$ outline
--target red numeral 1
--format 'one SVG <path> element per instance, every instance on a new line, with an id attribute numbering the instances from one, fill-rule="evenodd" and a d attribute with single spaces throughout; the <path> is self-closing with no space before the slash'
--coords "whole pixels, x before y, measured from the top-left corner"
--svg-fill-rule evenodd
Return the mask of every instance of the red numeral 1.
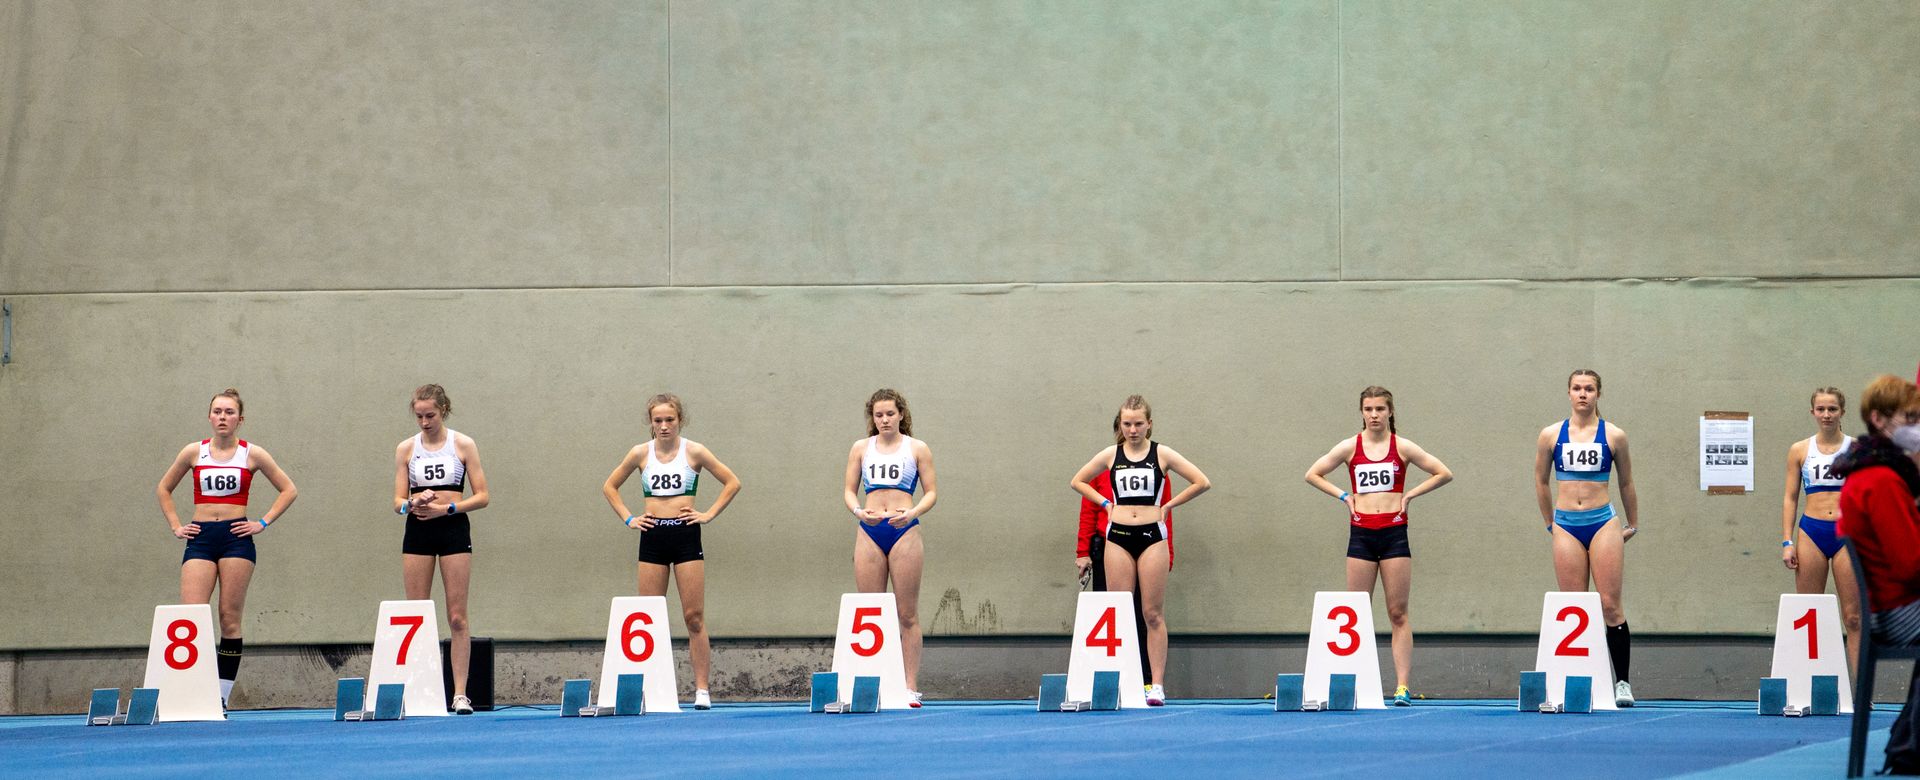
<path id="1" fill-rule="evenodd" d="M 1589 655 L 1589 649 L 1582 647 L 1573 647 L 1571 643 L 1586 631 L 1591 619 L 1584 610 L 1576 606 L 1566 606 L 1557 614 L 1556 621 L 1565 622 L 1570 616 L 1577 619 L 1577 625 L 1557 647 L 1555 651 L 1555 656 L 1578 657 L 1585 657 Z"/>
<path id="2" fill-rule="evenodd" d="M 626 658 L 633 662 L 643 662 L 650 657 L 654 649 L 654 641 L 648 631 L 635 629 L 635 622 L 650 626 L 653 622 L 647 613 L 632 613 L 624 622 L 622 628 L 621 645 Z M 632 648 L 632 641 L 637 636 L 644 641 L 642 648 L 637 654 Z"/>
<path id="3" fill-rule="evenodd" d="M 1109 607 L 1098 619 L 1085 639 L 1086 647 L 1105 648 L 1107 657 L 1115 657 L 1123 642 L 1117 637 L 1115 624 L 1116 616 L 1115 608 Z M 1103 627 L 1105 631 L 1105 637 L 1101 637 Z"/>
<path id="4" fill-rule="evenodd" d="M 169 641 L 163 651 L 163 658 L 168 667 L 175 670 L 185 670 L 192 667 L 198 660 L 197 648 L 193 643 L 197 637 L 197 626 L 191 620 L 182 619 L 174 621 L 167 626 L 165 634 Z M 176 661 L 173 654 L 177 647 L 186 650 L 184 660 Z M 179 635 L 184 628 L 184 636 Z"/>
<path id="5" fill-rule="evenodd" d="M 1819 659 L 1818 651 L 1816 613 L 1814 609 L 1809 609 L 1798 619 L 1790 625 L 1794 628 L 1803 628 L 1807 630 L 1808 652 L 1808 659 L 1815 660 Z"/>
<path id="6" fill-rule="evenodd" d="M 417 632 L 424 622 L 424 616 L 415 615 L 411 616 L 391 616 L 389 625 L 398 626 L 407 626 L 408 630 L 402 641 L 397 654 L 396 665 L 406 665 L 410 644 Z"/>

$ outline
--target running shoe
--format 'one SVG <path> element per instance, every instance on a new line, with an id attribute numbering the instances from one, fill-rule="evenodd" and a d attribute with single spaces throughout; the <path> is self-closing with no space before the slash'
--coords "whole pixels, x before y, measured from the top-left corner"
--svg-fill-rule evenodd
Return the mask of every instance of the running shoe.
<path id="1" fill-rule="evenodd" d="M 917 709 L 923 707 L 923 694 L 918 691 L 910 691 L 910 699 L 907 705 L 911 708 Z"/>
<path id="2" fill-rule="evenodd" d="M 470 715 L 474 713 L 474 708 L 469 698 L 464 695 L 455 695 L 453 702 L 453 712 L 457 715 Z"/>
<path id="3" fill-rule="evenodd" d="M 1403 707 L 1412 705 L 1412 696 L 1407 686 L 1401 685 L 1396 688 L 1393 699 L 1394 706 Z"/>
<path id="4" fill-rule="evenodd" d="M 711 709 L 711 698 L 708 690 L 702 689 L 697 689 L 695 694 L 693 707 L 697 710 L 707 710 Z"/>
<path id="5" fill-rule="evenodd" d="M 1164 691 L 1163 686 L 1157 684 L 1145 686 L 1145 698 L 1148 706 L 1164 706 L 1166 697 Z"/>
<path id="6" fill-rule="evenodd" d="M 1616 683 L 1614 693 L 1617 707 L 1633 707 L 1635 702 L 1629 682 L 1621 680 Z"/>

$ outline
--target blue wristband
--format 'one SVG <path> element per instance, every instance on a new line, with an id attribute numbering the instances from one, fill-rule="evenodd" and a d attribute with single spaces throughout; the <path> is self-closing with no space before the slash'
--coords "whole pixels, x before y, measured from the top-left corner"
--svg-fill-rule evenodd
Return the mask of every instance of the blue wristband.
<path id="1" fill-rule="evenodd" d="M 1106 509 L 1112 506 L 1113 502 L 1109 499 L 1103 498 L 1100 506 L 1102 509 Z"/>
<path id="2" fill-rule="evenodd" d="M 1342 493 L 1336 500 L 1343 503 L 1352 495 L 1348 492 L 1344 491 Z"/>
<path id="3" fill-rule="evenodd" d="M 269 526 L 271 522 L 263 518 L 256 522 L 260 524 L 262 532 Z"/>
<path id="4" fill-rule="evenodd" d="M 636 516 L 629 514 L 624 521 L 624 525 L 629 528 L 633 528 L 633 522 Z"/>
<path id="5" fill-rule="evenodd" d="M 1794 546 L 1794 542 L 1790 540 L 1786 540 L 1782 542 L 1782 548 L 1787 547 Z"/>

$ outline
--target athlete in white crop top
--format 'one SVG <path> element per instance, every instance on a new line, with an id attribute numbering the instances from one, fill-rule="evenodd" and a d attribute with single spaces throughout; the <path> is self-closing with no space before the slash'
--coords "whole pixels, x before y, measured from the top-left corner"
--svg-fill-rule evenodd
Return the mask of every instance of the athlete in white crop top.
<path id="1" fill-rule="evenodd" d="M 1783 532 L 1782 561 L 1794 574 L 1797 594 L 1824 594 L 1830 571 L 1840 605 L 1850 662 L 1856 657 L 1862 605 L 1850 557 L 1838 554 L 1843 547 L 1836 530 L 1841 482 L 1831 471 L 1834 460 L 1851 446 L 1853 439 L 1841 432 L 1845 408 L 1845 395 L 1835 387 L 1823 387 L 1811 394 L 1810 411 L 1818 429 L 1815 435 L 1790 446 L 1787 459 L 1782 514 Z M 1800 494 L 1805 493 L 1804 511 L 1799 507 Z"/>
<path id="2" fill-rule="evenodd" d="M 216 583 L 219 587 L 219 640 L 216 657 L 223 707 L 232 689 L 243 649 L 242 624 L 245 600 L 256 560 L 255 538 L 285 513 L 297 496 L 297 488 L 264 448 L 237 438 L 244 415 L 239 392 L 230 388 L 211 398 L 208 415 L 212 436 L 183 446 L 156 488 L 161 510 L 176 539 L 187 542 L 180 573 L 181 604 L 210 604 Z M 257 521 L 246 518 L 250 486 L 255 472 L 266 478 L 278 493 L 272 505 Z M 172 499 L 172 492 L 189 473 L 193 477 L 194 506 L 192 520 L 182 525 Z"/>
<path id="3" fill-rule="evenodd" d="M 682 402 L 673 394 L 659 394 L 647 401 L 651 440 L 631 448 L 603 485 L 603 495 L 626 527 L 640 531 L 637 573 L 639 596 L 666 596 L 669 577 L 677 580 L 696 686 L 694 709 L 710 709 L 710 639 L 704 623 L 704 552 L 701 542 L 701 527 L 721 514 L 742 487 L 739 478 L 705 446 L 680 436 L 687 419 Z M 722 491 L 705 513 L 694 508 L 700 470 L 713 474 L 722 483 Z M 618 491 L 635 471 L 640 473 L 644 501 L 643 514 L 632 514 Z"/>
<path id="4" fill-rule="evenodd" d="M 408 600 L 431 600 L 433 577 L 437 566 L 442 581 L 449 629 L 449 656 L 454 690 L 453 711 L 457 714 L 473 714 L 472 703 L 465 694 L 471 651 L 471 631 L 468 622 L 468 602 L 472 547 L 469 513 L 487 507 L 491 496 L 474 439 L 444 427 L 452 405 L 441 385 L 429 384 L 417 388 L 410 399 L 419 432 L 400 441 L 395 452 L 394 512 L 403 517 L 403 584 Z M 470 485 L 472 495 L 463 495 Z"/>
<path id="5" fill-rule="evenodd" d="M 875 392 L 866 404 L 868 436 L 851 444 L 844 475 L 843 503 L 857 521 L 853 557 L 856 588 L 863 593 L 884 593 L 890 580 L 897 602 L 906 688 L 913 692 L 911 706 L 920 707 L 917 679 L 922 643 L 922 632 L 917 613 L 925 546 L 917 524 L 938 498 L 931 450 L 925 443 L 911 437 L 912 417 L 903 395 L 885 388 Z M 922 487 L 923 491 L 916 501 L 912 492 Z"/>
<path id="6" fill-rule="evenodd" d="M 1133 592 L 1137 582 L 1142 616 L 1147 628 L 1146 643 L 1151 679 L 1146 682 L 1145 701 L 1150 706 L 1165 705 L 1163 681 L 1167 651 L 1167 632 L 1163 612 L 1171 559 L 1163 520 L 1171 509 L 1188 502 L 1211 488 L 1208 478 L 1181 454 L 1152 440 L 1151 408 L 1138 394 L 1125 400 L 1114 418 L 1116 444 L 1102 449 L 1073 476 L 1068 485 L 1086 499 L 1110 508 L 1103 562 L 1108 592 Z M 1161 505 L 1162 483 L 1168 473 L 1178 475 L 1190 484 Z M 1090 484 L 1101 471 L 1110 471 L 1116 498 L 1110 501 Z"/>

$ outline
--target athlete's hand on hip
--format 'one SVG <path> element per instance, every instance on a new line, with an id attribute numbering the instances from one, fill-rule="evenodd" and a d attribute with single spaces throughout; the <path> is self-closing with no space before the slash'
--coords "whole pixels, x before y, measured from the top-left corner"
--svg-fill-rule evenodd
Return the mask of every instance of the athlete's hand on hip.
<path id="1" fill-rule="evenodd" d="M 653 529 L 657 524 L 655 518 L 643 514 L 634 517 L 631 527 L 643 532 Z"/>
<path id="2" fill-rule="evenodd" d="M 262 532 L 265 526 L 256 520 L 248 520 L 234 523 L 232 527 L 232 532 L 234 536 L 243 538 L 252 536 Z"/>
<path id="3" fill-rule="evenodd" d="M 691 524 L 703 524 L 708 522 L 712 519 L 711 516 L 696 510 L 691 507 L 685 507 L 679 511 L 676 518 Z"/>
<path id="4" fill-rule="evenodd" d="M 189 522 L 171 530 L 172 534 L 178 539 L 183 540 L 189 540 L 196 536 L 201 530 L 196 522 Z"/>
<path id="5" fill-rule="evenodd" d="M 1798 566 L 1796 547 L 1791 545 L 1784 545 L 1783 550 L 1782 561 L 1786 568 L 1790 570 L 1797 570 Z"/>

